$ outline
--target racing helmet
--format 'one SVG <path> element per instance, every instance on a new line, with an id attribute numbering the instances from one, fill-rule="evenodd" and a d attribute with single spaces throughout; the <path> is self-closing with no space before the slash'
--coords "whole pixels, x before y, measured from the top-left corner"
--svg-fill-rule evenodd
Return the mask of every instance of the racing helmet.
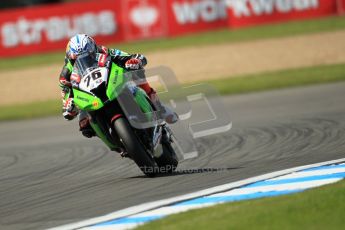
<path id="1" fill-rule="evenodd" d="M 69 41 L 66 48 L 66 56 L 70 59 L 75 60 L 79 54 L 86 53 L 86 52 L 91 53 L 95 53 L 97 49 L 97 46 L 93 38 L 85 34 L 78 34 L 74 36 L 73 36 Z"/>

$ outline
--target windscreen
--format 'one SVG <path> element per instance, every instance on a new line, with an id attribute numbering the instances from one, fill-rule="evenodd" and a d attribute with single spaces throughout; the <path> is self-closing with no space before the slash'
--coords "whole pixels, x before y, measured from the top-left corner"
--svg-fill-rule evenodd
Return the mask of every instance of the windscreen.
<path id="1" fill-rule="evenodd" d="M 79 56 L 78 57 L 76 61 L 75 66 L 77 67 L 78 73 L 82 76 L 84 76 L 93 70 L 93 69 L 98 68 L 98 63 L 94 55 L 87 53 L 86 53 Z"/>

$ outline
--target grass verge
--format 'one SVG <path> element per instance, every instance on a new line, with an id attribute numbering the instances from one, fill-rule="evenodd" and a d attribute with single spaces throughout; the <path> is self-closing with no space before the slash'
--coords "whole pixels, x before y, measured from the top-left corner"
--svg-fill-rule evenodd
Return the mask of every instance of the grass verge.
<path id="1" fill-rule="evenodd" d="M 255 92 L 267 90 L 284 88 L 314 84 L 318 84 L 331 82 L 344 81 L 345 79 L 345 64 L 337 64 L 333 65 L 326 65 L 311 67 L 300 68 L 271 72 L 250 75 L 228 78 L 208 81 L 208 83 L 215 87 L 222 95 Z"/>
<path id="2" fill-rule="evenodd" d="M 309 85 L 314 84 L 328 83 L 341 81 L 345 81 L 345 64 L 337 64 L 335 65 L 330 65 L 292 69 L 274 72 L 265 73 L 243 76 L 227 78 L 210 81 L 206 82 L 215 87 L 219 91 L 221 95 L 227 95 L 262 91 L 267 90 Z M 0 106 L 0 120 L 6 120 L 27 119 L 37 117 L 41 117 L 53 115 L 57 115 L 61 113 L 61 100 L 51 100 L 53 101 L 38 102 L 22 105 Z"/>
<path id="3" fill-rule="evenodd" d="M 43 117 L 61 114 L 61 100 L 50 100 L 48 101 L 36 102 L 25 104 L 2 106 L 0 108 L 1 113 L 0 114 L 0 121 L 3 120 L 11 120 L 26 119 L 30 119 L 39 117 Z"/>
<path id="4" fill-rule="evenodd" d="M 200 230 L 207 229 L 299 229 L 342 229 L 345 223 L 344 215 L 345 211 L 345 181 L 331 185 L 314 189 L 300 193 L 285 196 L 268 198 L 224 204 L 202 209 L 194 210 L 183 213 L 172 215 L 166 218 L 149 223 L 138 228 L 138 230 L 155 229 L 165 229 L 169 230 L 180 229 L 196 229 Z"/>
<path id="5" fill-rule="evenodd" d="M 245 28 L 234 30 L 225 29 L 198 34 L 188 35 L 180 37 L 158 39 L 156 40 L 141 41 L 129 43 L 113 44 L 108 44 L 109 47 L 114 47 L 132 53 L 138 52 L 143 53 L 184 47 L 206 45 L 253 40 L 268 38 L 275 38 L 280 37 L 314 33 L 345 29 L 345 16 L 334 16 L 336 17 L 331 17 L 301 21 L 296 21 L 284 23 L 267 25 Z M 46 54 L 34 55 L 16 58 L 2 59 L 0 63 L 0 70 L 24 68 L 32 66 L 43 65 L 55 63 L 63 63 L 64 52 L 60 51 Z"/>

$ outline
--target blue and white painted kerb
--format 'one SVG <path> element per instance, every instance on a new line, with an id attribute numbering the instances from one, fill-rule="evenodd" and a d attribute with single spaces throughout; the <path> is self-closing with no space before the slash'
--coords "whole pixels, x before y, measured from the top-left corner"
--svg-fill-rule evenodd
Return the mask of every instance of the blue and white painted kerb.
<path id="1" fill-rule="evenodd" d="M 229 202 L 267 197 L 283 195 L 299 192 L 312 188 L 337 182 L 345 178 L 345 159 L 340 159 L 335 161 L 300 167 L 273 173 L 221 186 L 201 191 L 208 195 L 198 195 L 198 193 L 191 194 L 188 200 L 188 194 L 180 197 L 180 200 L 170 199 L 170 204 L 158 206 L 160 202 L 156 203 L 156 208 L 150 208 L 151 203 L 147 203 L 148 209 L 143 211 L 117 218 L 110 219 L 111 213 L 107 218 L 105 215 L 102 222 L 102 217 L 93 219 L 93 221 L 86 221 L 74 224 L 63 226 L 55 229 L 72 229 L 95 230 L 122 229 L 130 229 L 145 223 L 162 218 L 168 215 L 198 208 L 206 207 L 222 203 Z M 113 213 L 114 218 L 119 213 Z M 135 212 L 135 206 L 134 209 L 127 211 Z M 137 206 L 138 211 L 142 206 Z M 241 186 L 236 186 L 236 184 L 242 184 Z M 231 187 L 225 190 L 226 186 Z M 254 182 L 249 182 L 255 178 Z M 257 180 L 264 177 L 265 179 Z M 217 190 L 218 188 L 218 192 L 213 192 Z"/>

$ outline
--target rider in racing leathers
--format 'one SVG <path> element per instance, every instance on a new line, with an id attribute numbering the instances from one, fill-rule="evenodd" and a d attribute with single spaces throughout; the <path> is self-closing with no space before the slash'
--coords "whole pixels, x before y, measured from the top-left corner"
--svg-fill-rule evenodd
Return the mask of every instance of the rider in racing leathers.
<path id="1" fill-rule="evenodd" d="M 140 54 L 129 54 L 117 49 L 109 49 L 103 46 L 98 46 L 90 36 L 83 34 L 77 34 L 70 39 L 67 45 L 66 49 L 65 64 L 62 69 L 59 80 L 62 91 L 61 93 L 63 101 L 63 115 L 66 120 L 73 120 L 79 113 L 79 122 L 80 130 L 84 136 L 89 138 L 96 135 L 90 124 L 90 122 L 86 112 L 78 110 L 74 104 L 73 97 L 71 81 L 71 75 L 74 63 L 78 55 L 84 52 L 93 52 L 103 54 L 103 56 L 110 56 L 112 61 L 118 65 L 129 70 L 135 70 L 142 69 L 147 63 L 146 58 Z M 139 85 L 147 94 L 154 104 L 162 106 L 158 98 L 155 90 L 151 88 L 147 81 L 145 81 Z M 178 119 L 178 115 L 163 105 L 165 113 L 163 116 L 168 123 L 175 123 Z"/>

